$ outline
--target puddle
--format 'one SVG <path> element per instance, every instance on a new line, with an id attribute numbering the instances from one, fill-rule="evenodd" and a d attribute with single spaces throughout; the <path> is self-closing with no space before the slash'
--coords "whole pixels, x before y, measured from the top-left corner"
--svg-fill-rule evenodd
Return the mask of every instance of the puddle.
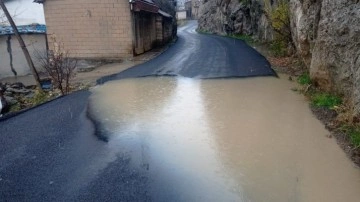
<path id="1" fill-rule="evenodd" d="M 360 197 L 360 170 L 354 167 L 333 139 L 326 138 L 327 132 L 324 127 L 311 113 L 304 98 L 290 90 L 293 84 L 285 79 L 267 78 L 235 79 L 202 80 L 183 78 L 167 78 L 157 77 L 114 81 L 94 89 L 90 101 L 91 113 L 100 124 L 108 141 L 108 147 L 115 153 L 125 153 L 130 156 L 132 165 L 136 168 L 145 170 L 149 174 L 150 191 L 153 201 L 248 201 L 261 202 L 302 201 L 306 202 L 333 201 L 357 201 Z"/>

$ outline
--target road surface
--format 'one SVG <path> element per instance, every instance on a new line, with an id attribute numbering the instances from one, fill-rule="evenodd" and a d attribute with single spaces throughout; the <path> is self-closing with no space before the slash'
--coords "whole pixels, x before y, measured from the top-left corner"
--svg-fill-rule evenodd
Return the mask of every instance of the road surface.
<path id="1" fill-rule="evenodd" d="M 154 187 L 147 173 L 148 165 L 144 164 L 142 169 L 137 169 L 131 156 L 127 155 L 129 148 L 119 149 L 114 152 L 108 142 L 100 140 L 96 134 L 96 130 L 93 124 L 87 117 L 88 100 L 91 93 L 83 90 L 41 106 L 9 119 L 0 120 L 0 201 L 144 201 L 150 201 L 157 198 L 166 201 L 182 201 L 182 193 L 177 192 L 175 184 L 158 184 Z M 99 83 L 117 79 L 164 75 L 197 78 L 249 77 L 262 76 L 276 76 L 266 59 L 242 41 L 229 38 L 209 35 L 202 35 L 195 32 L 196 22 L 190 22 L 187 26 L 180 28 L 178 41 L 165 52 L 153 60 L 120 73 L 100 79 Z M 164 176 L 158 175 L 157 179 L 165 179 L 170 176 Z M 135 89 L 132 93 L 136 93 Z"/>
<path id="2" fill-rule="evenodd" d="M 195 31 L 197 27 L 196 21 L 191 21 L 186 26 L 182 27 L 178 30 L 178 41 L 165 52 L 158 57 L 148 62 L 114 75 L 109 76 L 98 80 L 98 83 L 103 83 L 110 80 L 127 78 L 153 76 L 180 76 L 192 78 L 200 78 L 204 79 L 213 78 L 227 78 L 244 77 L 267 76 L 275 76 L 276 74 L 272 69 L 268 61 L 262 55 L 242 41 L 231 38 L 212 35 L 199 34 Z"/>

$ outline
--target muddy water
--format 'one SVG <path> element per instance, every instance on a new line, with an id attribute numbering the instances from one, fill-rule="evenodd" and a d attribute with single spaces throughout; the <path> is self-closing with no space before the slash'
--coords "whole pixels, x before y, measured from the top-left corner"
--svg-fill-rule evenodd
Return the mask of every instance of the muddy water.
<path id="1" fill-rule="evenodd" d="M 148 172 L 152 198 L 156 201 L 245 201 L 263 202 L 302 201 L 307 202 L 334 201 L 360 201 L 360 170 L 354 167 L 332 138 L 326 138 L 327 132 L 319 121 L 313 117 L 303 97 L 289 90 L 295 85 L 285 79 L 263 78 L 217 80 L 201 80 L 182 78 L 143 78 L 112 82 L 94 89 L 90 102 L 92 112 L 100 123 L 108 140 L 108 147 L 115 153 L 125 153 L 131 156 L 134 167 Z"/>

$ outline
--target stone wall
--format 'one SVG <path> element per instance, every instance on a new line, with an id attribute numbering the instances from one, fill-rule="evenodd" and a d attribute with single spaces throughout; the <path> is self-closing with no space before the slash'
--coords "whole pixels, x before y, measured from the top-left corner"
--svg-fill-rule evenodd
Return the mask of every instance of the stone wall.
<path id="1" fill-rule="evenodd" d="M 133 53 L 133 38 L 130 9 L 128 0 L 108 0 L 104 1 L 94 0 L 49 0 L 44 3 L 44 9 L 48 35 L 52 35 L 56 36 L 57 40 L 64 43 L 65 49 L 70 50 L 71 57 L 84 58 L 123 58 L 132 57 Z"/>
<path id="2" fill-rule="evenodd" d="M 18 76 L 22 76 L 26 75 L 31 74 L 31 72 L 27 63 L 26 59 L 15 35 L 1 35 L 0 38 L 0 79 L 7 77 L 15 76 L 11 69 L 11 56 L 12 58 L 12 62 L 13 68 L 16 72 Z M 37 52 L 42 52 L 46 51 L 46 38 L 45 34 L 22 34 L 23 39 L 36 66 L 39 71 L 39 67 L 38 60 L 37 61 L 38 56 Z"/>

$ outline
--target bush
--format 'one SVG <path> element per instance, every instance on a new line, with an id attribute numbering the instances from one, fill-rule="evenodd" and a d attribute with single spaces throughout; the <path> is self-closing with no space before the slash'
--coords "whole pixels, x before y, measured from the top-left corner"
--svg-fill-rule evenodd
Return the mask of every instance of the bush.
<path id="1" fill-rule="evenodd" d="M 300 76 L 299 76 L 297 80 L 299 84 L 304 85 L 310 85 L 311 83 L 311 79 L 309 75 L 309 74 L 306 73 L 304 74 Z"/>
<path id="2" fill-rule="evenodd" d="M 357 148 L 360 148 L 360 131 L 358 128 L 357 130 L 355 129 L 349 133 L 350 140 L 353 145 Z"/>
<path id="3" fill-rule="evenodd" d="M 287 55 L 287 43 L 285 41 L 281 40 L 275 40 L 271 42 L 270 45 L 269 49 L 272 55 L 278 57 L 282 57 Z"/>
<path id="4" fill-rule="evenodd" d="M 35 93 L 34 97 L 29 100 L 33 105 L 38 105 L 43 103 L 47 101 L 48 101 L 49 97 L 47 93 L 38 91 L 35 91 Z"/>
<path id="5" fill-rule="evenodd" d="M 352 145 L 356 148 L 360 148 L 360 128 L 355 126 L 349 125 L 344 125 L 339 129 L 342 131 L 347 135 Z"/>
<path id="6" fill-rule="evenodd" d="M 291 30 L 290 21 L 290 15 L 289 4 L 287 0 L 278 0 L 277 6 L 273 7 L 270 0 L 265 1 L 265 14 L 270 23 L 271 26 L 275 32 L 274 41 L 270 45 L 270 50 L 274 56 L 286 56 L 288 53 L 288 47 L 292 46 L 293 47 Z"/>
<path id="7" fill-rule="evenodd" d="M 42 66 L 46 71 L 48 75 L 52 80 L 54 87 L 60 90 L 62 95 L 68 94 L 70 91 L 70 82 L 71 78 L 75 75 L 75 69 L 77 65 L 77 60 L 73 59 L 69 57 L 69 52 L 64 50 L 63 45 L 57 43 L 55 38 L 53 36 L 52 41 L 53 46 L 52 50 L 46 51 L 42 54 L 38 52 L 38 58 Z"/>

